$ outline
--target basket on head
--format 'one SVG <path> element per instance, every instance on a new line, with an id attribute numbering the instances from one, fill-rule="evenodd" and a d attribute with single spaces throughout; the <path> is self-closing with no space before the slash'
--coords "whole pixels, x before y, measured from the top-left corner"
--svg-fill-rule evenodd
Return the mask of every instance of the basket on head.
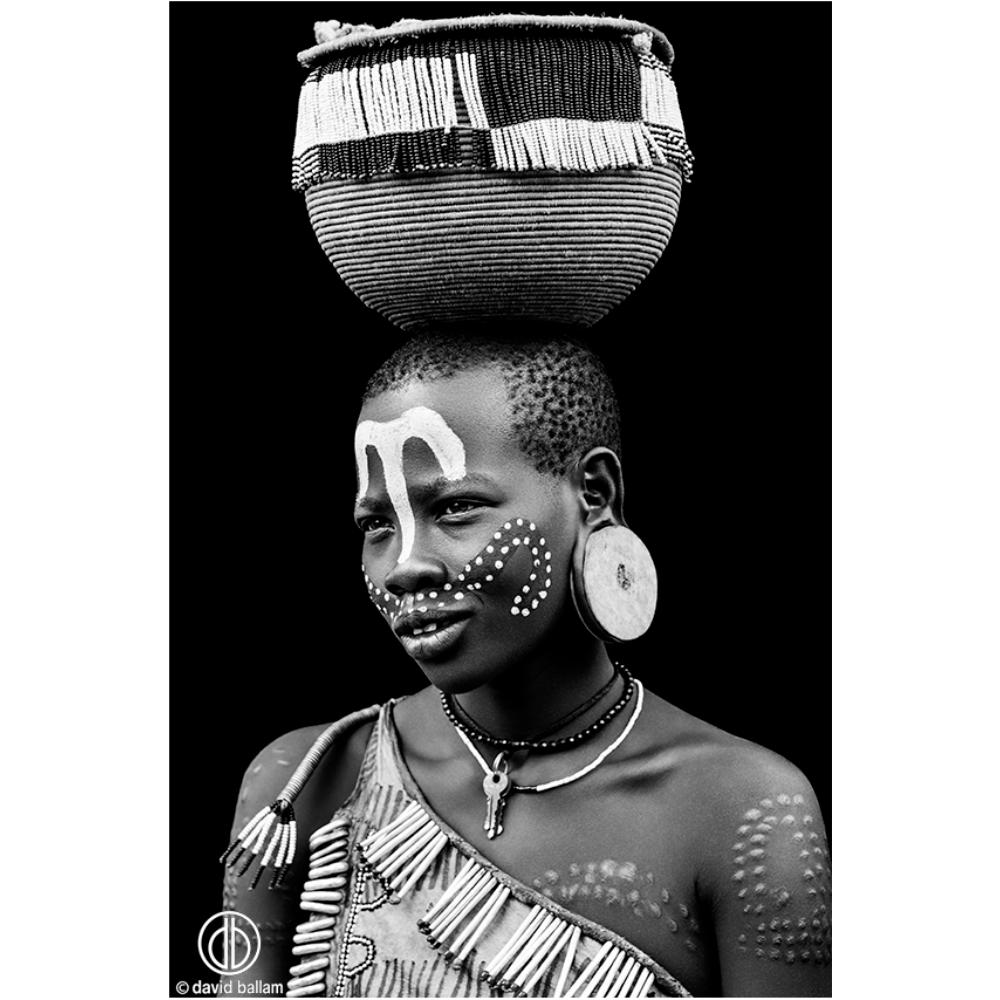
<path id="1" fill-rule="evenodd" d="M 577 326 L 593 325 L 643 281 L 667 245 L 677 213 L 682 180 L 689 179 L 692 165 L 670 71 L 673 52 L 664 35 L 641 23 L 609 18 L 504 15 L 431 21 L 405 21 L 384 29 L 317 23 L 317 45 L 298 56 L 310 71 L 301 91 L 293 159 L 293 186 L 304 192 L 313 230 L 341 278 L 363 302 L 406 331 L 481 321 L 529 320 Z"/>

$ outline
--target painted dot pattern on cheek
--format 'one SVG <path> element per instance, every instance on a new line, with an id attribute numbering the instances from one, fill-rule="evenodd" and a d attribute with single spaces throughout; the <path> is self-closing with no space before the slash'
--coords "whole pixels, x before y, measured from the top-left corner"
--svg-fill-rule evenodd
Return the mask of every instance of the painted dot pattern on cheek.
<path id="1" fill-rule="evenodd" d="M 402 605 L 401 599 L 375 584 L 371 579 L 364 564 L 362 564 L 362 571 L 369 597 L 376 607 L 390 623 L 399 616 Z"/>
<path id="2" fill-rule="evenodd" d="M 525 619 L 539 608 L 551 590 L 553 567 L 552 557 L 544 536 L 534 522 L 527 518 L 516 517 L 506 521 L 493 533 L 489 542 L 457 574 L 454 580 L 445 583 L 438 589 L 429 589 L 414 595 L 415 606 L 419 611 L 447 608 L 465 600 L 468 593 L 482 591 L 485 584 L 493 584 L 523 547 L 530 557 L 530 569 L 526 580 L 510 606 L 510 614 Z M 373 582 L 363 563 L 362 570 L 369 597 L 390 624 L 403 613 L 403 600 Z"/>

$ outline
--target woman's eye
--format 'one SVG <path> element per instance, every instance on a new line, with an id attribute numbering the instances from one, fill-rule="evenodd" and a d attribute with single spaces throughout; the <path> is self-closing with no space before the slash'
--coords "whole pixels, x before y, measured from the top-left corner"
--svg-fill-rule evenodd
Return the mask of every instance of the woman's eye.
<path id="1" fill-rule="evenodd" d="M 482 502 L 478 501 L 463 499 L 457 499 L 445 502 L 442 506 L 440 513 L 444 516 L 465 514 L 475 510 L 479 509 L 483 506 Z"/>
<path id="2" fill-rule="evenodd" d="M 385 530 L 392 527 L 391 523 L 385 517 L 373 516 L 365 518 L 358 522 L 359 529 L 366 534 L 371 534 Z"/>

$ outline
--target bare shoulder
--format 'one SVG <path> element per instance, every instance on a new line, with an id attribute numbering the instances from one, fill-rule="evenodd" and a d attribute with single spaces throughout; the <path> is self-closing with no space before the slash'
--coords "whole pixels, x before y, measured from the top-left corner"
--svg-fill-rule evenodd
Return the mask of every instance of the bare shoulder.
<path id="1" fill-rule="evenodd" d="M 812 789 L 806 777 L 796 765 L 769 749 L 730 733 L 692 715 L 647 691 L 644 750 L 669 766 L 670 777 L 679 788 L 689 786 L 696 790 L 703 805 L 718 804 L 725 806 L 737 798 L 786 794 L 812 795 Z"/>
<path id="2" fill-rule="evenodd" d="M 238 809 L 236 813 L 247 812 L 247 819 L 258 810 L 274 801 L 317 740 L 328 727 L 329 723 L 298 728 L 283 734 L 263 747 L 249 764 L 245 772 L 240 794 L 240 803 L 246 809 Z M 296 803 L 297 813 L 319 797 L 326 800 L 326 805 L 333 805 L 336 798 L 345 799 L 353 786 L 360 768 L 366 746 L 374 723 L 369 721 L 356 727 L 341 740 L 335 743 L 319 762 L 314 772 L 303 788 Z"/>
<path id="3" fill-rule="evenodd" d="M 660 760 L 660 806 L 664 820 L 680 826 L 699 902 L 715 933 L 724 996 L 829 996 L 832 914 L 830 856 L 823 817 L 810 781 L 796 765 L 775 752 L 699 720 L 653 696 L 648 726 L 656 726 L 651 739 Z"/>
<path id="4" fill-rule="evenodd" d="M 247 810 L 252 816 L 251 805 L 256 802 L 258 808 L 273 801 L 289 779 L 294 770 L 324 729 L 325 725 L 315 725 L 296 729 L 283 734 L 262 747 L 249 763 L 245 771 L 240 792 L 240 804 L 247 803 Z"/>
<path id="5" fill-rule="evenodd" d="M 300 829 L 305 832 L 324 824 L 350 795 L 356 783 L 374 723 L 370 720 L 360 723 L 333 744 L 318 762 L 296 799 L 294 807 Z M 273 803 L 329 724 L 325 723 L 295 729 L 270 742 L 257 753 L 246 769 L 234 823 L 234 829 L 261 809 Z"/>
<path id="6" fill-rule="evenodd" d="M 662 782 L 664 805 L 676 817 L 679 809 L 687 816 L 691 835 L 714 857 L 720 857 L 719 848 L 738 841 L 732 834 L 749 823 L 803 827 L 824 837 L 823 822 L 813 788 L 802 770 L 780 754 L 707 723 L 654 695 L 649 695 L 649 709 L 645 732 L 646 758 L 657 762 L 656 771 Z"/>

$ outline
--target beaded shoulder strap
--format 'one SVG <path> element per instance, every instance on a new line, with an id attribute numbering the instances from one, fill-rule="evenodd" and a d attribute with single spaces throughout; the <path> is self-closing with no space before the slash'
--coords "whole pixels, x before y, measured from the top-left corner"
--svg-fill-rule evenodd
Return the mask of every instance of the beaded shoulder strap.
<path id="1" fill-rule="evenodd" d="M 295 857 L 297 831 L 293 803 L 325 754 L 335 743 L 359 726 L 377 717 L 381 709 L 377 704 L 353 713 L 331 724 L 314 742 L 274 802 L 269 806 L 263 808 L 249 820 L 219 860 L 231 869 L 244 857 L 243 863 L 236 873 L 237 878 L 245 875 L 256 859 L 259 863 L 248 888 L 255 888 L 267 867 L 272 866 L 273 873 L 267 887 L 271 889 L 281 885 Z"/>

